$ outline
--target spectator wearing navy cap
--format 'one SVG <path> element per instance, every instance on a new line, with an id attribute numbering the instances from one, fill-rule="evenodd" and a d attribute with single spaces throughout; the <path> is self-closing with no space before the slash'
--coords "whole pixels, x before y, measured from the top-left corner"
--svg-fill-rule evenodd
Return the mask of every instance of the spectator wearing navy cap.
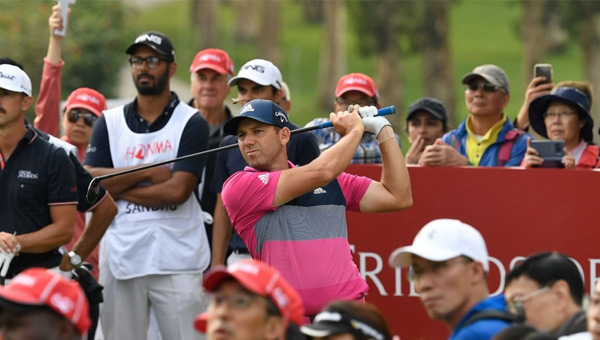
<path id="1" fill-rule="evenodd" d="M 80 340 L 90 327 L 91 323 L 88 313 L 88 302 L 82 289 L 76 281 L 69 280 L 44 268 L 30 268 L 17 275 L 8 285 L 0 287 L 0 337 L 5 340 L 16 339 L 59 340 Z"/>
<path id="2" fill-rule="evenodd" d="M 191 326 L 192 318 L 204 308 L 202 292 L 195 288 L 201 284 L 203 272 L 209 266 L 210 254 L 204 223 L 204 215 L 194 193 L 200 183 L 206 159 L 202 157 L 194 157 L 183 161 L 114 178 L 103 183 L 117 201 L 118 213 L 104 237 L 101 245 L 100 282 L 105 288 L 105 300 L 101 310 L 103 333 L 108 339 L 142 339 L 146 337 L 150 310 L 156 317 L 157 325 L 163 339 L 194 339 L 198 337 Z M 90 144 L 84 163 L 93 176 L 117 172 L 123 169 L 197 153 L 207 149 L 209 130 L 208 124 L 196 109 L 182 102 L 175 93 L 170 91 L 170 78 L 175 74 L 177 67 L 173 45 L 167 36 L 158 32 L 148 32 L 141 35 L 127 48 L 133 81 L 137 89 L 137 96 L 131 103 L 105 111 L 95 124 Z"/>
<path id="3" fill-rule="evenodd" d="M 540 135 L 551 140 L 561 140 L 565 142 L 565 155 L 561 161 L 566 169 L 589 169 L 597 167 L 600 152 L 598 147 L 593 142 L 593 127 L 594 123 L 590 113 L 592 98 L 591 84 L 584 82 L 561 82 L 549 94 L 538 97 L 532 101 L 529 107 L 529 120 L 534 131 Z M 539 155 L 538 151 L 529 146 L 522 164 L 526 168 L 540 166 L 544 160 Z"/>
<path id="4" fill-rule="evenodd" d="M 290 139 L 289 121 L 283 109 L 269 100 L 252 100 L 242 107 L 239 115 L 225 123 L 225 132 L 237 135 L 239 149 L 249 166 L 228 178 L 223 187 L 222 198 L 234 228 L 244 241 L 253 258 L 266 262 L 281 272 L 283 276 L 301 294 L 308 315 L 315 315 L 329 302 L 340 299 L 363 300 L 368 288 L 352 258 L 347 237 L 346 210 L 365 212 L 395 211 L 411 207 L 412 201 L 409 176 L 403 157 L 389 122 L 383 117 L 374 117 L 377 112 L 375 107 L 359 108 L 364 118 L 360 120 L 358 105 L 351 110 L 329 114 L 334 128 L 343 138 L 307 165 L 297 167 L 288 161 L 287 146 Z M 383 161 L 381 182 L 343 172 L 350 162 L 365 131 L 375 134 L 381 148 Z"/>
<path id="5" fill-rule="evenodd" d="M 447 130 L 447 117 L 446 110 L 442 102 L 434 98 L 428 97 L 423 97 L 410 104 L 406 117 L 408 138 L 411 145 L 406 154 L 406 160 L 407 164 L 419 164 L 422 154 L 426 146 L 431 145 L 439 138 L 441 138 Z"/>
<path id="6" fill-rule="evenodd" d="M 316 315 L 311 325 L 301 326 L 301 332 L 312 339 L 341 340 L 392 340 L 392 336 L 386 320 L 378 308 L 374 305 L 367 303 L 360 303 L 356 301 L 335 301 L 326 306 L 320 313 Z"/>
<path id="7" fill-rule="evenodd" d="M 476 67 L 469 73 L 463 77 L 462 82 L 465 86 L 465 102 L 469 115 L 456 129 L 450 131 L 431 145 L 426 147 L 421 158 L 421 164 L 429 166 L 519 166 L 525 154 L 527 146 L 527 139 L 530 135 L 514 128 L 504 111 L 510 100 L 510 89 L 509 80 L 504 70 L 494 64 L 484 64 Z"/>

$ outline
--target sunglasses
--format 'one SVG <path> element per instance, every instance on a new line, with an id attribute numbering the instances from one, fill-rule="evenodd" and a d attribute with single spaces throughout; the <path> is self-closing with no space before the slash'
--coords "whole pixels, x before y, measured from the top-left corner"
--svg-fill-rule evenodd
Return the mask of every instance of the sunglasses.
<path id="1" fill-rule="evenodd" d="M 84 123 L 88 126 L 92 127 L 97 120 L 98 118 L 96 115 L 90 112 L 81 111 L 76 109 L 71 109 L 67 114 L 67 119 L 72 123 L 76 123 L 82 116 L 84 120 Z"/>
<path id="2" fill-rule="evenodd" d="M 148 57 L 144 58 L 133 56 L 129 58 L 130 66 L 135 69 L 141 69 L 142 67 L 144 62 L 146 62 L 147 67 L 150 69 L 154 69 L 158 67 L 160 65 L 161 61 L 169 61 L 166 59 L 155 56 Z"/>
<path id="3" fill-rule="evenodd" d="M 472 83 L 466 84 L 466 88 L 471 91 L 477 91 L 477 90 L 482 88 L 484 90 L 483 91 L 492 93 L 502 89 L 502 88 L 487 82 L 474 82 Z"/>

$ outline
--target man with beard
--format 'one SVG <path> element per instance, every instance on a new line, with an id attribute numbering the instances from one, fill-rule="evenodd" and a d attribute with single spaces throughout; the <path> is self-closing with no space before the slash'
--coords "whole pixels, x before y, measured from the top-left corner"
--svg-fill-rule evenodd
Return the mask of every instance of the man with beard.
<path id="1" fill-rule="evenodd" d="M 195 157 L 169 166 L 157 167 L 102 181 L 117 202 L 119 212 L 104 237 L 100 257 L 100 282 L 105 288 L 105 301 L 101 311 L 103 331 L 106 339 L 142 339 L 146 337 L 150 308 L 154 313 L 163 339 L 193 339 L 197 337 L 192 326 L 193 317 L 203 310 L 202 291 L 196 288 L 202 284 L 202 274 L 209 264 L 210 254 L 200 207 L 193 193 L 200 181 L 205 162 L 205 158 Z M 175 52 L 169 37 L 157 32 L 148 32 L 139 36 L 127 50 L 133 78 L 138 94 L 133 102 L 104 112 L 95 125 L 84 163 L 90 172 L 95 176 L 111 173 L 143 164 L 152 163 L 202 151 L 207 147 L 209 131 L 208 124 L 195 109 L 180 101 L 175 93 L 170 92 L 169 80 L 176 72 Z"/>

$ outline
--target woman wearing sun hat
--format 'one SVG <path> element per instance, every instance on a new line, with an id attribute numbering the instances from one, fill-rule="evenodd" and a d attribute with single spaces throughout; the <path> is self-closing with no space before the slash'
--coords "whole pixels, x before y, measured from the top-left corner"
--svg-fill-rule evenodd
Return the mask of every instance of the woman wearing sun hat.
<path id="1" fill-rule="evenodd" d="M 590 109 L 592 100 L 591 87 L 588 82 L 577 82 L 571 81 L 557 84 L 550 94 L 539 97 L 532 101 L 529 107 L 529 117 L 533 130 L 540 135 L 551 140 L 563 140 L 565 144 L 565 155 L 561 161 L 567 169 L 589 169 L 594 168 L 598 165 L 599 147 L 593 144 L 593 120 L 590 114 Z M 534 148 L 529 146 L 522 164 L 526 168 L 542 164 L 543 160 Z"/>

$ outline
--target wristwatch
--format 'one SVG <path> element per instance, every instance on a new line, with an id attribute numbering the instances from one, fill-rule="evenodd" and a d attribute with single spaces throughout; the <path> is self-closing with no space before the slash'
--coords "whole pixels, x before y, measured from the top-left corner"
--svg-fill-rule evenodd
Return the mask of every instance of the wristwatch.
<path id="1" fill-rule="evenodd" d="M 70 258 L 70 262 L 72 266 L 77 268 L 81 266 L 82 264 L 82 260 L 81 256 L 74 252 L 75 251 L 71 251 L 67 254 Z"/>

